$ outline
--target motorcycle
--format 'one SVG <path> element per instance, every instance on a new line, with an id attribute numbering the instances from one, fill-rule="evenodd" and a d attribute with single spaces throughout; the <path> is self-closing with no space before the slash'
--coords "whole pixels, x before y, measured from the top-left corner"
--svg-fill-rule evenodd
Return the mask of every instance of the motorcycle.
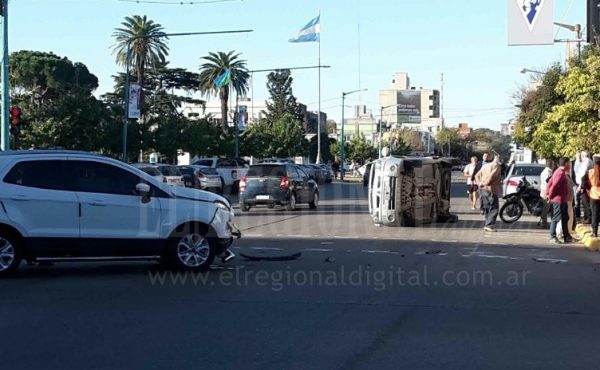
<path id="1" fill-rule="evenodd" d="M 540 195 L 540 191 L 536 189 L 527 181 L 526 177 L 523 177 L 518 186 L 516 192 L 507 195 L 503 197 L 504 203 L 500 210 L 500 217 L 504 223 L 513 223 L 520 219 L 523 213 L 524 205 L 531 214 L 537 217 L 541 216 L 544 203 Z"/>

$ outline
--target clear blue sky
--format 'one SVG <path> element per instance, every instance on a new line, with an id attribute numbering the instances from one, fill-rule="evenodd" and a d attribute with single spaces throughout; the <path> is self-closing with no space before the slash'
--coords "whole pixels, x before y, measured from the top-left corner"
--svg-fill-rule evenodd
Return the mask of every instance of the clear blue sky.
<path id="1" fill-rule="evenodd" d="M 236 29 L 255 29 L 251 35 L 173 37 L 169 42 L 171 66 L 198 70 L 200 58 L 210 51 L 242 51 L 250 69 L 314 65 L 317 61 L 317 43 L 292 44 L 286 41 L 321 10 L 322 41 L 321 46 L 322 63 L 333 67 L 322 74 L 322 109 L 339 122 L 341 114 L 341 92 L 356 89 L 359 84 L 358 23 L 360 27 L 362 87 L 370 89 L 361 95 L 362 102 L 377 114 L 378 90 L 389 87 L 394 71 L 407 71 L 414 87 L 439 88 L 441 72 L 445 75 L 444 105 L 448 126 L 467 121 L 473 126 L 494 128 L 514 115 L 512 96 L 519 86 L 526 84 L 528 77 L 519 73 L 522 68 L 542 69 L 557 61 L 564 62 L 565 45 L 518 47 L 507 47 L 506 0 L 244 0 L 213 4 L 169 5 L 124 2 L 116 0 L 10 0 L 10 49 L 14 51 L 23 49 L 49 51 L 84 63 L 100 80 L 99 94 L 111 90 L 113 85 L 111 76 L 118 70 L 111 51 L 113 29 L 128 15 L 146 15 L 164 26 L 166 32 L 185 32 Z M 294 94 L 314 111 L 317 107 L 317 70 L 295 71 Z M 555 21 L 585 24 L 585 0 L 555 0 Z M 255 100 L 263 100 L 267 96 L 264 75 L 255 78 Z M 347 105 L 358 104 L 359 94 L 348 97 Z M 573 36 L 569 31 L 561 30 L 558 36 L 564 38 Z"/>

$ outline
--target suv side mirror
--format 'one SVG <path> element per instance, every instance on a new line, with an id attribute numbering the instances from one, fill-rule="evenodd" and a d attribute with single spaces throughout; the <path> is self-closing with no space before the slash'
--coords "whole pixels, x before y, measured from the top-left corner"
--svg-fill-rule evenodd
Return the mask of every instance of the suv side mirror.
<path id="1" fill-rule="evenodd" d="M 137 194 L 141 196 L 143 204 L 144 203 L 148 203 L 150 200 L 150 189 L 151 191 L 150 185 L 149 185 L 145 183 L 138 183 L 136 186 L 136 190 Z"/>

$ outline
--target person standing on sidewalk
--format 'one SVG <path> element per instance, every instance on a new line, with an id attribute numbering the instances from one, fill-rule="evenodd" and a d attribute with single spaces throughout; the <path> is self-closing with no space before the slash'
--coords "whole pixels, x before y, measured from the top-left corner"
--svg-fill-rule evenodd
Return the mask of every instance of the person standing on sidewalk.
<path id="1" fill-rule="evenodd" d="M 499 204 L 499 198 L 502 193 L 502 188 L 501 183 L 502 179 L 501 175 L 502 165 L 500 158 L 496 157 L 491 163 L 483 166 L 476 176 L 476 182 L 479 188 L 483 211 L 485 215 L 485 223 L 484 230 L 490 232 L 496 232 L 496 228 L 495 226 L 498 214 Z"/>
<path id="2" fill-rule="evenodd" d="M 547 216 L 550 209 L 550 203 L 548 203 L 546 199 L 548 182 L 556 168 L 555 162 L 552 160 L 546 160 L 546 166 L 542 172 L 540 176 L 540 196 L 543 201 L 543 206 L 540 218 L 541 218 L 541 228 L 548 228 Z"/>
<path id="3" fill-rule="evenodd" d="M 587 175 L 588 175 L 588 171 L 592 169 L 594 165 L 593 161 L 590 158 L 589 152 L 585 151 L 582 151 L 581 156 L 581 163 L 576 174 L 576 178 L 575 180 L 579 186 Z M 582 209 L 583 217 L 583 224 L 587 224 L 590 223 L 590 203 L 589 198 L 586 192 L 581 189 L 580 185 L 578 190 L 580 208 Z M 580 216 L 576 210 L 576 216 Z"/>
<path id="4" fill-rule="evenodd" d="M 577 151 L 575 158 L 571 163 L 571 172 L 570 170 L 571 175 L 576 187 L 574 203 L 574 210 L 575 218 L 579 221 L 581 214 L 581 194 L 579 190 L 580 180 L 578 175 L 582 173 L 581 172 L 583 168 L 582 161 L 582 156 L 580 151 Z M 585 170 L 585 174 L 587 174 L 587 170 Z"/>
<path id="5" fill-rule="evenodd" d="M 478 188 L 475 182 L 475 176 L 480 169 L 477 156 L 473 156 L 471 159 L 471 163 L 465 166 L 464 174 L 467 179 L 467 192 L 472 206 L 472 210 L 475 210 L 477 206 L 478 195 Z"/>
<path id="6" fill-rule="evenodd" d="M 567 174 L 570 169 L 570 165 L 571 163 L 568 158 L 562 157 L 559 161 L 559 166 L 549 181 L 548 183 L 546 199 L 552 203 L 552 207 L 553 211 L 550 228 L 550 241 L 553 243 L 560 243 L 557 237 L 557 226 L 560 221 L 563 232 L 565 244 L 571 242 L 572 238 L 569 232 L 568 223 L 568 204 L 567 204 L 569 193 L 569 182 L 567 178 Z"/>
<path id="7" fill-rule="evenodd" d="M 587 180 L 589 183 L 589 193 L 588 193 L 590 201 L 591 215 L 591 220 L 592 232 L 594 237 L 598 237 L 598 227 L 600 220 L 600 156 L 598 157 L 595 156 L 593 168 L 589 170 Z"/>

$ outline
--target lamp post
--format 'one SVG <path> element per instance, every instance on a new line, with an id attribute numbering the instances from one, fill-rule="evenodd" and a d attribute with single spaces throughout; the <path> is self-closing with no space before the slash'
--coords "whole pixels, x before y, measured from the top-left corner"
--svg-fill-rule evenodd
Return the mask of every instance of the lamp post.
<path id="1" fill-rule="evenodd" d="M 219 31 L 197 32 L 173 33 L 156 33 L 131 37 L 127 43 L 125 80 L 124 110 L 122 141 L 122 161 L 127 163 L 127 132 L 129 116 L 129 73 L 131 57 L 131 44 L 137 40 L 141 39 L 145 39 L 169 37 L 183 36 L 200 35 L 225 34 L 240 33 L 246 33 L 253 32 L 253 30 L 233 30 L 229 31 Z"/>
<path id="2" fill-rule="evenodd" d="M 553 40 L 556 42 L 573 42 L 573 41 L 577 42 L 577 48 L 578 52 L 577 56 L 579 60 L 581 55 L 581 51 L 582 33 L 582 28 L 580 24 L 571 25 L 562 23 L 554 22 L 555 25 L 559 27 L 564 28 L 575 33 L 577 38 L 576 40 Z"/>
<path id="3" fill-rule="evenodd" d="M 366 87 L 365 89 L 354 90 L 349 92 L 342 92 L 342 117 L 341 136 L 340 157 L 342 168 L 342 172 L 341 170 L 340 177 L 341 181 L 345 180 L 344 179 L 345 147 L 345 135 L 344 131 L 345 123 L 344 115 L 345 111 L 345 97 L 348 95 L 359 92 L 367 91 Z"/>
<path id="4" fill-rule="evenodd" d="M 541 75 L 545 73 L 540 71 L 530 69 L 528 68 L 524 68 L 522 69 L 521 69 L 520 73 L 524 74 L 528 73 L 539 74 Z"/>

